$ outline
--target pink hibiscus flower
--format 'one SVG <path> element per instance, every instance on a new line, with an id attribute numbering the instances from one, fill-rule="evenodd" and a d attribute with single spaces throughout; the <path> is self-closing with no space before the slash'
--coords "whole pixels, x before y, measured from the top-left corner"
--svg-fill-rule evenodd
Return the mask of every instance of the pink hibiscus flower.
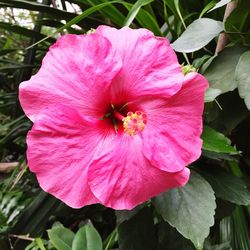
<path id="1" fill-rule="evenodd" d="M 204 93 L 208 83 L 199 73 L 190 73 L 184 76 L 175 54 L 165 38 L 156 37 L 146 29 L 135 30 L 125 27 L 119 30 L 101 25 L 94 33 L 87 35 L 64 35 L 52 46 L 43 60 L 41 70 L 29 80 L 20 85 L 20 102 L 26 114 L 34 123 L 32 130 L 28 133 L 27 140 L 28 147 L 27 156 L 30 170 L 35 173 L 42 188 L 72 207 L 77 208 L 98 202 L 115 209 L 130 209 L 156 195 L 171 188 L 182 186 L 189 180 L 189 169 L 185 167 L 200 156 L 202 143 L 201 138 Z"/>

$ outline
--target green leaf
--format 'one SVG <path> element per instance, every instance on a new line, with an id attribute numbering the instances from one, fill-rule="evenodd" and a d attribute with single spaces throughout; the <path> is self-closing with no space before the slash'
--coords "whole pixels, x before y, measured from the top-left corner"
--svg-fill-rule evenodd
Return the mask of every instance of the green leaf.
<path id="1" fill-rule="evenodd" d="M 224 218 L 220 221 L 219 225 L 220 229 L 220 242 L 229 242 L 227 241 L 231 242 L 232 238 L 233 230 L 232 232 L 233 228 L 231 224 L 232 222 L 232 221 L 230 217 L 229 216 Z"/>
<path id="2" fill-rule="evenodd" d="M 226 160 L 230 161 L 237 160 L 236 157 L 236 155 L 232 155 L 224 153 L 219 153 L 211 151 L 208 151 L 203 149 L 202 152 L 202 156 L 206 157 L 207 158 L 212 159 L 217 161 Z"/>
<path id="3" fill-rule="evenodd" d="M 138 206 L 131 210 L 118 210 L 114 213 L 116 213 L 117 224 L 119 224 L 127 220 L 129 220 L 137 214 L 144 206 L 144 204 L 142 204 Z"/>
<path id="4" fill-rule="evenodd" d="M 179 0 L 174 0 L 174 6 L 179 17 L 181 21 L 181 22 L 185 29 L 186 29 L 186 27 L 183 17 L 181 13 Z"/>
<path id="5" fill-rule="evenodd" d="M 5 216 L 4 215 L 0 209 L 0 233 L 2 233 L 6 231 L 8 227 L 7 226 L 7 220 Z"/>
<path id="6" fill-rule="evenodd" d="M 45 38 L 46 36 L 36 31 L 32 30 L 9 23 L 4 22 L 0 22 L 0 28 L 5 29 L 9 31 L 13 32 L 20 35 L 32 38 L 41 39 Z M 50 37 L 49 40 L 50 42 L 54 42 L 56 40 Z"/>
<path id="7" fill-rule="evenodd" d="M 131 9 L 128 14 L 124 22 L 124 26 L 130 26 L 130 24 L 131 24 L 138 13 L 142 6 L 144 6 L 154 1 L 155 0 L 137 0 L 136 2 Z"/>
<path id="8" fill-rule="evenodd" d="M 155 18 L 147 11 L 141 8 L 135 18 L 141 26 L 142 27 L 146 28 L 152 31 L 155 35 L 160 36 L 162 36 L 162 33 L 158 24 Z M 130 11 L 133 6 L 133 4 L 125 3 L 124 2 L 124 6 Z"/>
<path id="9" fill-rule="evenodd" d="M 7 228 L 7 225 L 10 229 L 17 221 L 20 214 L 24 209 L 27 205 L 29 203 L 30 199 L 24 199 L 25 195 L 20 191 L 7 191 L 5 192 L 0 192 L 0 231 L 5 231 L 3 230 Z"/>
<path id="10" fill-rule="evenodd" d="M 193 60 L 192 64 L 197 70 L 201 68 L 211 57 L 210 55 L 205 55 L 201 57 L 199 57 Z"/>
<path id="11" fill-rule="evenodd" d="M 222 7 L 232 1 L 230 0 L 221 0 L 217 3 L 216 3 L 214 7 L 207 12 L 210 12 L 218 8 Z"/>
<path id="12" fill-rule="evenodd" d="M 103 243 L 103 247 L 105 250 L 109 250 L 112 249 L 112 245 L 113 246 L 117 243 L 118 239 L 117 226 L 108 236 Z"/>
<path id="13" fill-rule="evenodd" d="M 109 5 L 98 11 L 101 13 L 106 17 L 110 18 L 114 24 L 118 24 L 116 25 L 121 26 L 123 25 L 123 21 L 125 18 L 124 14 L 118 10 L 113 4 Z M 106 0 L 78 0 L 81 2 L 85 4 L 86 2 L 90 4 L 91 6 L 95 6 L 107 2 Z"/>
<path id="14" fill-rule="evenodd" d="M 233 213 L 232 216 L 233 236 L 233 245 L 232 249 L 249 250 L 250 248 L 250 233 L 248 220 L 249 216 L 247 216 L 245 212 L 243 207 L 237 207 Z"/>
<path id="15" fill-rule="evenodd" d="M 223 93 L 234 90 L 237 86 L 237 82 L 235 80 L 235 69 L 241 55 L 246 49 L 243 47 L 234 46 L 234 47 L 224 49 L 216 58 L 214 58 L 212 62 L 207 69 L 204 74 L 204 75 L 209 82 L 210 87 L 217 89 L 220 89 Z"/>
<path id="16" fill-rule="evenodd" d="M 196 51 L 202 48 L 206 45 L 221 32 L 223 31 L 223 24 L 222 22 L 207 18 L 200 18 L 191 23 L 178 39 L 173 43 L 172 42 L 172 47 L 176 50 L 174 51 L 187 53 Z"/>
<path id="17" fill-rule="evenodd" d="M 210 167 L 209 169 L 209 173 L 205 171 L 201 172 L 202 176 L 209 182 L 215 192 L 216 196 L 220 198 L 228 201 L 235 204 L 240 205 L 250 205 L 250 191 L 247 184 L 244 180 L 229 173 L 219 168 Z"/>
<path id="18" fill-rule="evenodd" d="M 46 250 L 42 240 L 41 238 L 37 238 L 35 239 L 36 243 L 40 249 L 41 250 Z"/>
<path id="19" fill-rule="evenodd" d="M 69 28 L 73 25 L 78 23 L 82 20 L 90 15 L 95 12 L 98 11 L 103 8 L 114 3 L 119 3 L 121 4 L 125 2 L 118 0 L 117 1 L 113 0 L 115 1 L 105 2 L 100 4 L 89 8 L 83 12 L 79 15 L 75 17 L 64 25 L 48 36 L 47 36 L 39 41 L 33 44 L 27 48 L 25 49 L 29 49 L 46 40 L 50 38 L 54 35 L 61 32 L 62 31 Z"/>
<path id="20" fill-rule="evenodd" d="M 236 67 L 235 74 L 235 79 L 238 84 L 238 87 L 239 95 L 243 98 L 248 109 L 250 110 L 250 51 L 248 51 L 242 54 Z"/>
<path id="21" fill-rule="evenodd" d="M 24 250 L 44 250 L 42 249 L 37 245 L 37 241 L 35 240 L 33 240 L 30 244 L 25 247 Z"/>
<path id="22" fill-rule="evenodd" d="M 62 17 L 67 20 L 72 18 L 77 15 L 73 13 L 72 13 L 62 10 L 55 8 L 50 7 L 46 5 L 39 3 L 35 2 L 37 1 L 18 0 L 0 0 L 1 7 L 10 7 L 24 9 L 35 11 L 37 11 L 47 13 L 53 15 L 54 18 L 59 18 L 61 19 Z"/>
<path id="23" fill-rule="evenodd" d="M 216 97 L 220 95 L 222 92 L 220 89 L 208 88 L 205 94 L 205 102 L 210 102 L 214 101 Z"/>
<path id="24" fill-rule="evenodd" d="M 207 4 L 202 11 L 199 16 L 200 19 L 205 13 L 209 12 L 209 10 L 213 8 L 216 4 L 216 2 L 217 1 L 213 0 Z"/>
<path id="25" fill-rule="evenodd" d="M 78 230 L 73 241 L 72 248 L 72 250 L 102 250 L 102 240 L 99 234 L 96 229 L 95 229 L 91 223 L 87 224 Z"/>
<path id="26" fill-rule="evenodd" d="M 16 234 L 22 234 L 20 235 L 28 234 L 32 237 L 42 234 L 48 221 L 50 217 L 55 211 L 59 207 L 60 201 L 51 196 L 45 192 L 41 191 L 36 197 L 33 201 L 24 211 L 19 217 L 17 222 L 13 229 L 12 227 L 11 233 Z M 15 242 L 14 247 L 16 249 L 25 249 L 25 242 L 17 239 Z"/>
<path id="27" fill-rule="evenodd" d="M 197 249 L 202 249 L 203 244 L 205 239 L 209 233 L 209 229 L 214 223 L 214 218 L 215 210 L 216 206 L 214 193 L 209 183 L 198 174 L 192 171 L 189 182 L 183 187 L 170 190 L 160 195 L 153 200 L 153 204 L 158 212 L 163 218 L 167 222 L 174 227 L 186 238 L 191 240 Z"/>
<path id="28" fill-rule="evenodd" d="M 206 126 L 204 126 L 203 131 L 201 138 L 203 139 L 203 144 L 202 148 L 205 150 L 211 151 L 219 153 L 238 154 L 240 153 L 235 149 L 235 148 L 230 145 L 231 143 L 230 139 L 229 139 L 223 135 L 224 134 L 218 132 L 210 127 Z"/>
<path id="29" fill-rule="evenodd" d="M 20 216 L 18 221 L 14 228 L 13 229 L 12 233 L 19 234 L 24 233 L 22 234 L 27 234 L 36 235 L 42 232 L 43 231 L 43 227 L 47 222 L 48 217 L 52 214 L 59 205 L 61 201 L 59 201 L 45 192 L 41 191 L 36 197 L 30 205 L 25 209 L 24 213 Z"/>
<path id="30" fill-rule="evenodd" d="M 167 0 L 163 0 L 165 5 L 170 9 L 173 14 L 174 12 L 174 15 L 178 15 L 176 9 L 175 2 L 172 0 L 171 1 Z"/>
<path id="31" fill-rule="evenodd" d="M 119 225 L 118 229 L 118 233 L 119 249 L 122 250 L 150 250 L 154 249 L 155 245 L 155 233 L 153 217 L 150 208 L 146 207 L 143 209 L 131 219 L 126 221 L 125 221 Z"/>
<path id="32" fill-rule="evenodd" d="M 168 245 L 167 250 L 195 250 L 195 248 L 191 241 L 185 238 L 174 228 L 167 223 L 168 222 L 161 221 L 157 227 L 158 243 L 157 250 L 166 250 L 166 245 L 167 247 Z"/>
<path id="33" fill-rule="evenodd" d="M 72 250 L 72 243 L 75 236 L 75 235 L 72 231 L 67 228 L 60 226 L 58 226 L 48 230 L 48 235 L 50 240 L 55 247 L 59 250 Z"/>

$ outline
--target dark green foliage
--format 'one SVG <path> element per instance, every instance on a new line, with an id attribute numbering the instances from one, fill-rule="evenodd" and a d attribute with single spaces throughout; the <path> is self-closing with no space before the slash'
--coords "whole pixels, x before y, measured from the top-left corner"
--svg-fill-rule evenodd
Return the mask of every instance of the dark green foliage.
<path id="1" fill-rule="evenodd" d="M 114 1 L 100 0 L 60 0 L 56 1 L 0 0 L 0 57 L 0 153 L 1 163 L 18 162 L 17 167 L 9 172 L 0 169 L 0 250 L 56 250 L 112 250 L 191 250 L 195 249 L 214 250 L 250 250 L 249 218 L 250 214 L 250 113 L 249 109 L 250 87 L 250 25 L 250 7 L 249 0 L 238 0 L 236 9 L 223 21 L 227 0 L 118 0 Z M 18 101 L 18 87 L 21 82 L 30 78 L 40 67 L 41 61 L 49 47 L 61 34 L 68 33 L 83 34 L 101 24 L 106 24 L 117 27 L 128 25 L 134 28 L 142 27 L 150 29 L 155 35 L 167 37 L 175 48 L 181 64 L 190 64 L 208 79 L 210 86 L 205 99 L 203 141 L 202 156 L 190 167 L 192 171 L 191 178 L 186 186 L 162 194 L 150 201 L 137 207 L 131 211 L 117 211 L 98 205 L 88 206 L 81 209 L 71 209 L 40 189 L 34 175 L 30 173 L 26 164 L 26 135 L 32 124 L 24 115 Z M 228 40 L 226 47 L 217 55 L 215 53 L 219 35 L 223 30 L 227 32 Z M 51 2 L 56 2 L 58 6 L 54 6 Z M 70 11 L 69 5 L 73 6 Z"/>
<path id="2" fill-rule="evenodd" d="M 172 226 L 176 228 L 183 236 L 191 240 L 197 249 L 202 249 L 203 243 L 205 239 L 208 235 L 210 226 L 214 225 L 214 220 L 215 208 L 216 208 L 214 192 L 210 185 L 204 180 L 201 176 L 194 172 L 192 172 L 189 182 L 185 186 L 181 188 L 173 189 L 154 198 L 153 203 L 157 211 L 162 217 L 166 221 Z"/>
<path id="3" fill-rule="evenodd" d="M 133 250 L 135 249 L 140 250 L 149 250 L 154 249 L 156 245 L 155 232 L 154 222 L 153 219 L 151 209 L 147 207 L 145 207 L 134 216 L 130 219 L 123 222 L 118 226 L 118 235 L 119 235 L 118 239 L 119 245 L 121 250 Z"/>

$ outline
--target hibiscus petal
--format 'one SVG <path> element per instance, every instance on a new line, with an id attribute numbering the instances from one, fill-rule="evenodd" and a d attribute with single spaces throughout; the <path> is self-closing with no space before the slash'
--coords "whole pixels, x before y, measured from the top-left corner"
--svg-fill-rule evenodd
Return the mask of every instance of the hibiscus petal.
<path id="1" fill-rule="evenodd" d="M 108 38 L 112 44 L 113 47 L 118 51 L 122 58 L 123 63 L 123 67 L 122 69 L 113 82 L 112 86 L 113 96 L 114 99 L 126 96 L 125 97 L 127 98 L 132 95 L 132 97 L 150 95 L 168 97 L 173 95 L 181 88 L 184 77 L 176 56 L 167 39 L 160 37 L 155 37 L 152 32 L 145 29 L 138 29 L 134 30 L 124 26 L 122 29 L 117 29 L 106 26 L 99 26 L 96 32 Z"/>
<path id="2" fill-rule="evenodd" d="M 102 139 L 102 134 L 97 124 L 89 121 L 85 121 L 75 110 L 61 105 L 57 105 L 47 109 L 45 111 L 35 123 L 27 138 L 28 149 L 27 154 L 29 169 L 36 174 L 39 183 L 42 189 L 60 199 L 70 206 L 75 208 L 79 208 L 87 204 L 99 203 L 98 199 L 92 194 L 87 182 L 87 174 L 88 166 L 98 145 Z"/>
<path id="3" fill-rule="evenodd" d="M 108 91 L 112 80 L 120 69 L 122 65 L 120 57 L 113 50 L 109 41 L 105 38 L 96 34 L 89 35 L 63 35 L 50 49 L 43 60 L 42 66 L 38 73 L 28 81 L 23 82 L 20 86 L 19 96 L 22 107 L 29 118 L 33 121 L 39 116 L 43 109 L 52 104 L 61 103 L 66 103 L 74 107 L 80 112 L 85 115 L 93 115 L 100 116 L 105 108 L 105 104 L 109 102 Z"/>
<path id="4" fill-rule="evenodd" d="M 148 160 L 142 155 L 142 143 L 141 139 L 138 135 L 132 138 L 128 135 L 117 135 L 114 139 L 107 138 L 89 167 L 88 174 L 88 182 L 91 189 L 95 196 L 106 206 L 116 209 L 131 209 L 137 205 L 170 188 L 184 185 L 187 181 L 189 177 L 189 169 L 186 168 L 177 173 L 168 173 L 152 166 Z"/>
<path id="5" fill-rule="evenodd" d="M 168 99 L 146 100 L 141 104 L 146 111 L 147 109 L 148 122 L 146 128 L 143 132 L 143 150 L 144 154 L 150 161 L 153 165 L 160 169 L 170 172 L 175 172 L 179 171 L 192 162 L 199 158 L 201 151 L 202 141 L 200 137 L 202 130 L 202 116 L 204 105 L 204 97 L 205 91 L 208 85 L 207 81 L 204 77 L 197 73 L 190 73 L 185 76 L 185 80 L 182 89 L 175 95 Z"/>

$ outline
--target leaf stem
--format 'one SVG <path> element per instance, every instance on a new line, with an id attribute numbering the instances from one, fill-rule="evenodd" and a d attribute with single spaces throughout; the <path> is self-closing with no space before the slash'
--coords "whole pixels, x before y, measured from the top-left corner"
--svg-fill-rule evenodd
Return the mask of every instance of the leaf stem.
<path id="1" fill-rule="evenodd" d="M 115 228 L 110 235 L 106 246 L 104 250 L 109 250 L 109 248 L 111 245 L 111 243 L 115 237 L 117 233 L 117 232 L 116 228 Z"/>
<path id="2" fill-rule="evenodd" d="M 183 18 L 181 14 L 181 12 L 179 6 L 179 0 L 174 0 L 175 7 L 178 15 L 185 29 L 187 28 Z"/>

